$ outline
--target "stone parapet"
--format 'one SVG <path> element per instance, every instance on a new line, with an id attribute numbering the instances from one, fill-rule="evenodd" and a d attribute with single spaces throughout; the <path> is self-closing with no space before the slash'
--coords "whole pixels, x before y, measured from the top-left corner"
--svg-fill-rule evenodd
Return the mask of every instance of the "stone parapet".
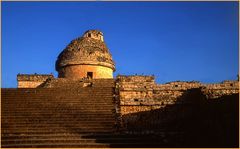
<path id="1" fill-rule="evenodd" d="M 153 76 L 148 76 L 140 75 L 142 76 L 138 75 L 127 75 L 129 76 L 123 75 L 118 75 L 117 78 L 118 81 L 123 82 L 132 82 L 147 83 L 147 82 L 154 83 L 155 81 L 155 77 Z"/>
<path id="2" fill-rule="evenodd" d="M 217 84 L 204 84 L 201 89 L 202 89 L 202 91 L 206 96 L 209 99 L 213 99 L 218 98 L 225 95 L 230 95 L 234 94 L 239 93 L 239 81 L 226 80 L 222 82 Z"/>
<path id="3" fill-rule="evenodd" d="M 230 95 L 239 93 L 239 82 L 234 80 L 232 81 L 224 81 L 220 83 L 210 84 L 204 84 L 197 81 L 177 81 L 171 82 L 164 84 L 159 84 L 155 83 L 154 76 L 137 76 L 139 75 L 131 76 L 127 76 L 121 75 L 117 77 L 116 84 L 119 89 L 119 93 L 121 110 L 123 115 L 125 114 L 144 111 L 151 110 L 152 107 L 162 108 L 167 105 L 180 104 L 182 103 L 181 99 L 185 97 L 185 93 L 189 90 L 194 89 L 201 89 L 202 94 L 208 99 L 218 98 L 225 95 Z"/>
<path id="4" fill-rule="evenodd" d="M 18 74 L 17 77 L 17 81 L 44 81 L 49 78 L 53 78 L 55 77 L 51 74 Z"/>
<path id="5" fill-rule="evenodd" d="M 39 86 L 43 83 L 48 79 L 52 79 L 55 77 L 51 74 L 18 74 L 17 77 L 18 84 L 18 88 L 35 88 Z"/>

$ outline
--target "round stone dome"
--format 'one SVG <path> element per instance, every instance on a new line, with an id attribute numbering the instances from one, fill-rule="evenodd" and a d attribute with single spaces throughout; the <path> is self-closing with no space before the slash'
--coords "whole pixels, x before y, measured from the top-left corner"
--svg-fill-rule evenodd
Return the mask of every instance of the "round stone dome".
<path id="1" fill-rule="evenodd" d="M 87 72 L 91 72 L 95 73 L 95 77 L 94 76 L 94 75 L 91 77 L 96 78 L 111 78 L 112 74 L 110 75 L 114 70 L 115 72 L 115 65 L 109 50 L 104 42 L 103 35 L 103 33 L 97 30 L 89 30 L 85 32 L 83 36 L 76 39 L 72 41 L 71 42 L 59 55 L 56 62 L 56 69 L 59 73 L 59 77 L 74 77 L 72 76 L 79 78 L 87 77 Z M 106 75 L 103 74 L 105 73 Z"/>

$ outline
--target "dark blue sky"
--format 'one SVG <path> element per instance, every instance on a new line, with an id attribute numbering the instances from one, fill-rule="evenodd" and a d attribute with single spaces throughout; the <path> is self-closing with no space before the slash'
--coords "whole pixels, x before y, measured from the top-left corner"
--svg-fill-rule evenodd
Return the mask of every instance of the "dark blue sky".
<path id="1" fill-rule="evenodd" d="M 86 30 L 93 29 L 100 29 L 104 34 L 105 41 L 111 52 L 116 63 L 116 69 L 115 76 L 118 74 L 130 75 L 139 74 L 149 75 L 154 74 L 158 83 L 162 83 L 179 80 L 186 81 L 197 80 L 205 83 L 218 82 L 230 79 L 236 79 L 238 71 L 238 2 L 2 2 L 2 87 L 17 87 L 16 75 L 19 73 L 52 73 L 57 76 L 55 69 L 55 62 L 58 55 L 72 40 L 82 35 Z"/>

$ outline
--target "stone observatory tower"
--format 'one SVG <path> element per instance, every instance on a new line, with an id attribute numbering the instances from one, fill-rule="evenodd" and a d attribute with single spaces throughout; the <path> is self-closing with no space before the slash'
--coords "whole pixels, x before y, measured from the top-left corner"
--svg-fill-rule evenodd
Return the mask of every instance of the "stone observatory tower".
<path id="1" fill-rule="evenodd" d="M 58 77 L 61 78 L 78 79 L 82 78 L 86 78 L 86 77 L 95 79 L 102 78 L 113 78 L 113 73 L 115 70 L 115 65 L 109 50 L 104 42 L 103 33 L 97 30 L 87 30 L 83 35 L 83 36 L 76 39 L 72 41 L 71 42 L 59 55 L 56 62 L 56 71 L 58 71 Z"/>

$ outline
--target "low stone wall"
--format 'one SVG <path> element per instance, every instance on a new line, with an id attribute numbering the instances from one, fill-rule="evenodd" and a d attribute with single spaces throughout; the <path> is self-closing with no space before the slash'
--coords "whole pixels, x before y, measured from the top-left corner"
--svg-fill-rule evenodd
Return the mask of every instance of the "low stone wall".
<path id="1" fill-rule="evenodd" d="M 155 104 L 157 105 L 123 105 L 119 106 L 121 107 L 121 114 L 124 115 L 134 113 L 146 111 L 149 111 L 162 108 L 166 106 L 164 105 L 159 105 Z"/>
<path id="2" fill-rule="evenodd" d="M 213 99 L 218 98 L 222 96 L 227 95 L 238 94 L 239 92 L 239 82 L 237 81 L 223 81 L 223 82 L 216 84 L 204 84 L 202 88 L 202 92 L 205 94 L 208 99 Z"/>
<path id="3" fill-rule="evenodd" d="M 168 105 L 162 108 L 155 109 L 147 109 L 144 105 L 141 110 L 146 108 L 146 111 L 131 113 L 122 115 L 123 123 L 126 132 L 132 134 L 145 134 L 158 135 L 164 136 L 167 141 L 174 140 L 173 142 L 176 143 L 177 142 L 184 145 L 189 144 L 189 147 L 198 144 L 198 147 L 209 146 L 216 146 L 220 144 L 223 146 L 238 145 L 238 140 L 239 116 L 238 112 L 239 108 L 238 94 L 226 95 L 216 99 L 217 100 L 207 100 L 203 94 L 200 89 L 191 89 L 187 90 L 179 101 L 181 101 L 181 104 Z M 132 112 L 135 108 L 130 106 L 127 110 L 131 109 Z"/>
<path id="4" fill-rule="evenodd" d="M 187 82 L 188 81 L 182 82 L 184 81 L 180 82 L 182 81 L 174 81 L 176 82 L 171 82 L 164 84 L 155 84 L 154 87 L 155 90 L 185 90 L 193 88 L 198 88 L 202 86 L 203 85 L 199 82 L 195 81 L 191 81 Z"/>
<path id="5" fill-rule="evenodd" d="M 35 88 L 39 86 L 43 83 L 48 79 L 52 79 L 55 77 L 51 74 L 18 74 L 17 77 L 18 84 L 18 88 Z"/>
<path id="6" fill-rule="evenodd" d="M 148 111 L 164 108 L 168 105 L 181 104 L 181 98 L 184 98 L 184 94 L 187 90 L 196 89 L 201 89 L 202 93 L 207 99 L 211 99 L 218 98 L 225 95 L 239 94 L 239 86 L 238 88 L 239 82 L 237 81 L 225 81 L 220 83 L 212 84 L 203 84 L 197 81 L 179 81 L 171 82 L 164 84 L 156 84 L 153 76 L 141 76 L 135 75 L 137 76 L 117 76 L 116 82 L 116 86 L 119 90 L 119 93 L 121 112 L 122 115 L 139 112 Z"/>
<path id="7" fill-rule="evenodd" d="M 238 134 L 236 131 L 239 125 L 238 120 L 239 90 L 238 81 L 226 81 L 214 84 L 204 84 L 196 81 L 184 82 L 177 81 L 164 84 L 156 84 L 154 81 L 154 77 L 150 76 L 118 76 L 116 80 L 116 89 L 118 89 L 118 94 L 120 103 L 121 125 L 124 131 L 131 134 L 138 134 L 165 135 L 168 140 L 174 139 L 174 142 L 179 142 L 183 144 L 187 144 L 190 142 L 201 145 L 206 144 L 211 140 L 210 144 L 219 144 L 219 142 L 227 144 L 236 144 L 237 140 L 236 139 Z M 232 136 L 230 140 L 229 136 Z"/>
<path id="8" fill-rule="evenodd" d="M 46 81 L 18 81 L 18 88 L 36 88 L 45 82 Z"/>

